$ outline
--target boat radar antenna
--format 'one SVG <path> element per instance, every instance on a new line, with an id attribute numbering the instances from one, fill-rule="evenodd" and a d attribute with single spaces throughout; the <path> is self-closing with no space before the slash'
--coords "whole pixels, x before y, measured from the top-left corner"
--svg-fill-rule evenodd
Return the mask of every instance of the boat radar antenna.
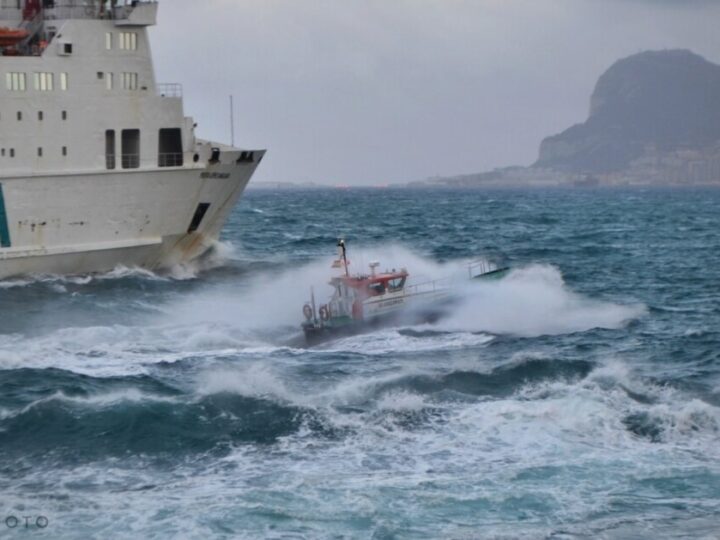
<path id="1" fill-rule="evenodd" d="M 339 239 L 337 245 L 339 249 L 340 253 L 339 254 L 342 258 L 346 277 L 349 277 L 348 264 L 346 253 L 346 247 L 344 239 Z"/>

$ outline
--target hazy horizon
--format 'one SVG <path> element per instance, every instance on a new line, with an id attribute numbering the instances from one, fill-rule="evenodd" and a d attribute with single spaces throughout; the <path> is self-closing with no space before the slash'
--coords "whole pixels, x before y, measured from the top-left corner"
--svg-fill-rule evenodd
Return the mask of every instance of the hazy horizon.
<path id="1" fill-rule="evenodd" d="M 184 84 L 186 115 L 195 117 L 200 137 L 230 143 L 228 95 L 235 95 L 235 144 L 249 148 L 266 148 L 270 151 L 253 181 L 364 185 L 406 182 L 430 177 L 473 173 L 511 165 L 529 165 L 536 159 L 540 140 L 587 118 L 589 97 L 597 79 L 615 60 L 648 49 L 687 48 L 718 64 L 720 49 L 715 26 L 720 17 L 720 3 L 703 0 L 564 0 L 537 2 L 526 0 L 398 0 L 393 3 L 351 0 L 340 3 L 323 0 L 304 5 L 286 0 L 212 1 L 204 11 L 188 0 L 161 3 L 159 26 L 151 30 L 158 81 Z"/>

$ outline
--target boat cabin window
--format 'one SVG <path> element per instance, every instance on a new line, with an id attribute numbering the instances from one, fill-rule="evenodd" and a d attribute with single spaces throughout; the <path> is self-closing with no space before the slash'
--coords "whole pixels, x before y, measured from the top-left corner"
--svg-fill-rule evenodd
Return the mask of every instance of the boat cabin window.
<path id="1" fill-rule="evenodd" d="M 406 277 L 402 277 L 400 278 L 396 278 L 388 281 L 388 289 L 392 292 L 398 291 L 403 289 L 406 281 Z"/>
<path id="2" fill-rule="evenodd" d="M 122 86 L 124 90 L 138 90 L 138 74 L 133 72 L 122 72 Z"/>
<path id="3" fill-rule="evenodd" d="M 369 284 L 368 288 L 372 295 L 380 295 L 384 294 L 386 290 L 385 285 L 382 281 L 377 283 Z"/>
<path id="4" fill-rule="evenodd" d="M 122 154 L 121 156 L 123 169 L 139 168 L 140 162 L 140 129 L 128 129 L 126 130 L 122 130 Z"/>
<path id="5" fill-rule="evenodd" d="M 26 91 L 26 74 L 19 72 L 10 72 L 6 74 L 6 86 L 8 90 L 13 91 Z"/>
<path id="6" fill-rule="evenodd" d="M 109 170 L 114 170 L 116 166 L 115 153 L 115 130 L 107 130 L 105 135 L 106 157 L 106 168 Z"/>
<path id="7" fill-rule="evenodd" d="M 138 40 L 137 38 L 138 34 L 135 32 L 119 32 L 119 49 L 124 50 L 137 50 L 137 44 Z"/>
<path id="8" fill-rule="evenodd" d="M 159 146 L 158 167 L 178 167 L 183 165 L 182 132 L 180 128 L 164 128 L 159 130 Z"/>
<path id="9" fill-rule="evenodd" d="M 33 77 L 34 81 L 34 90 L 39 91 L 45 92 L 54 90 L 54 74 L 47 72 L 36 72 Z"/>

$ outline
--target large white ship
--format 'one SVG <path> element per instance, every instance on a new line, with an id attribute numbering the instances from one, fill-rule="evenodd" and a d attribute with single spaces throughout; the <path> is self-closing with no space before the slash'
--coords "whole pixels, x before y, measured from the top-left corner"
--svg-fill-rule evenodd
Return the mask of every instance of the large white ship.
<path id="1" fill-rule="evenodd" d="M 0 97 L 0 278 L 27 273 L 83 273 L 109 270 L 121 265 L 159 269 L 190 261 L 205 253 L 216 241 L 224 223 L 263 156 L 263 150 L 244 150 L 196 139 L 193 119 L 184 116 L 181 85 L 156 83 L 148 38 L 148 27 L 156 24 L 158 5 L 155 1 L 41 0 L 0 0 Z"/>

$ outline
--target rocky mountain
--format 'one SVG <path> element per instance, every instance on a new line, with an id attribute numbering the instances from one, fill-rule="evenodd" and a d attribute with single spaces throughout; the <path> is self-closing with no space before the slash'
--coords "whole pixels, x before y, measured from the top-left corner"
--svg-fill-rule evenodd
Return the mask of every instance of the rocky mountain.
<path id="1" fill-rule="evenodd" d="M 547 138 L 541 142 L 539 159 L 533 166 L 571 173 L 610 173 L 623 170 L 651 151 L 660 154 L 705 147 L 720 141 L 720 67 L 687 50 L 665 50 L 639 53 L 616 62 L 599 78 L 591 98 L 589 118 L 583 123 L 575 125 L 561 133 Z"/>

